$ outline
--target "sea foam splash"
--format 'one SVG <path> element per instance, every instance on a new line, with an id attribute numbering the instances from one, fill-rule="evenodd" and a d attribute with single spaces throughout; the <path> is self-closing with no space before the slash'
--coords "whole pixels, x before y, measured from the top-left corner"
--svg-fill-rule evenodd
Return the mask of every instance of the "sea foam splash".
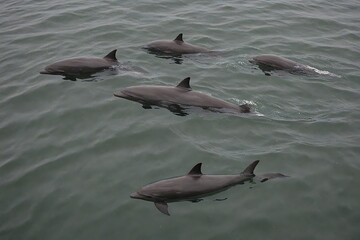
<path id="1" fill-rule="evenodd" d="M 339 75 L 337 75 L 328 71 L 322 70 L 320 70 L 314 67 L 308 66 L 310 65 L 305 65 L 306 68 L 312 71 L 313 71 L 318 74 L 323 75 L 329 75 L 329 76 L 341 78 L 341 76 Z"/>

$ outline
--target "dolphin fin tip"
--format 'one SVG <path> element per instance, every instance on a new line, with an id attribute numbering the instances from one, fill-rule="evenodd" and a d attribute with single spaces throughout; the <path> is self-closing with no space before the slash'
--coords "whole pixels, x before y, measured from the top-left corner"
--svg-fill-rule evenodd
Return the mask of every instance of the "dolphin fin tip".
<path id="1" fill-rule="evenodd" d="M 170 213 L 168 211 L 168 206 L 166 202 L 154 202 L 156 208 L 162 213 L 168 216 L 170 216 Z"/>

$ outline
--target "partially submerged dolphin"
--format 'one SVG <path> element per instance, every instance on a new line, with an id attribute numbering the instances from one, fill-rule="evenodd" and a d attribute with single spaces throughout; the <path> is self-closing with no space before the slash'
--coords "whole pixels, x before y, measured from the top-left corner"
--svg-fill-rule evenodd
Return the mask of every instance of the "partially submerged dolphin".
<path id="1" fill-rule="evenodd" d="M 148 109 L 152 106 L 157 106 L 166 108 L 178 115 L 188 115 L 183 111 L 189 107 L 199 107 L 203 109 L 215 112 L 232 113 L 250 113 L 250 106 L 247 104 L 237 105 L 209 95 L 201 92 L 192 90 L 190 86 L 190 77 L 183 79 L 177 86 L 164 86 L 144 85 L 128 87 L 118 91 L 114 92 L 114 96 L 138 102 L 142 104 L 144 109 Z"/>
<path id="2" fill-rule="evenodd" d="M 190 54 L 201 53 L 210 52 L 210 50 L 206 48 L 198 46 L 196 46 L 186 42 L 184 42 L 182 33 L 181 33 L 173 40 L 158 40 L 151 42 L 144 47 L 144 48 L 149 50 L 151 52 L 158 53 L 173 54 L 177 55 L 186 54 Z"/>
<path id="3" fill-rule="evenodd" d="M 261 181 L 259 182 L 264 182 L 269 180 L 272 179 L 279 178 L 283 178 L 290 177 L 280 173 L 264 173 L 266 174 L 258 175 L 257 178 Z"/>
<path id="4" fill-rule="evenodd" d="M 233 175 L 210 175 L 202 174 L 201 167 L 202 163 L 198 163 L 191 169 L 189 173 L 183 176 L 158 181 L 145 186 L 130 195 L 131 198 L 144 200 L 153 202 L 158 210 L 164 214 L 169 215 L 167 203 L 188 200 L 195 201 L 202 197 L 211 195 L 225 190 L 237 184 L 242 184 L 247 181 L 250 181 L 254 176 L 254 170 L 260 160 L 256 160 L 247 167 L 246 167 L 244 171 L 239 174 Z"/>
<path id="5" fill-rule="evenodd" d="M 266 75 L 270 76 L 270 71 L 277 70 L 283 70 L 288 72 L 292 74 L 302 75 L 313 74 L 317 74 L 317 69 L 306 65 L 301 64 L 286 58 L 280 56 L 268 54 L 264 54 L 264 55 L 255 56 L 250 60 L 249 61 L 254 64 L 258 65 L 259 67 L 265 74 Z"/>
<path id="6" fill-rule="evenodd" d="M 83 57 L 68 59 L 56 62 L 50 65 L 46 66 L 44 70 L 40 72 L 41 74 L 60 75 L 65 76 L 65 79 L 76 80 L 76 78 L 86 78 L 90 77 L 94 74 L 103 71 L 107 69 L 111 69 L 119 65 L 116 56 L 116 49 L 115 49 L 102 58 L 92 57 Z"/>

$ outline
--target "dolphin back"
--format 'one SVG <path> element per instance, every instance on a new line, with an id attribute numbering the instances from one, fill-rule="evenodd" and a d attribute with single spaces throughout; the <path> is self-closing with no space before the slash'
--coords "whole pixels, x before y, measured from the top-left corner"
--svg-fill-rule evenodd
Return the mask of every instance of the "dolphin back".
<path id="1" fill-rule="evenodd" d="M 200 53 L 209 52 L 210 50 L 206 48 L 194 45 L 188 43 L 183 40 L 183 34 L 181 33 L 173 40 L 158 40 L 151 42 L 144 47 L 149 50 L 154 53 L 159 52 L 170 54 L 189 54 Z"/>
<path id="2" fill-rule="evenodd" d="M 100 72 L 106 69 L 110 69 L 114 66 L 119 64 L 116 57 L 116 49 L 115 49 L 102 58 L 94 57 L 81 57 L 73 58 L 62 60 L 46 66 L 44 70 L 40 71 L 40 74 L 62 75 L 76 79 L 76 77 L 83 78 L 89 77 L 93 74 Z"/>

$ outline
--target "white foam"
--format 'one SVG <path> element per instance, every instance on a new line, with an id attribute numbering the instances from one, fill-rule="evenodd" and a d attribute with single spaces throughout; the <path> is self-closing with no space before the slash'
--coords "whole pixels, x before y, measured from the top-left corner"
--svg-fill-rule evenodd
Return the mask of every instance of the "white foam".
<path id="1" fill-rule="evenodd" d="M 256 102 L 245 100 L 241 100 L 237 98 L 230 98 L 229 100 L 236 102 L 238 105 L 243 104 L 248 104 L 254 106 L 258 105 L 255 103 Z"/>
<path id="2" fill-rule="evenodd" d="M 335 77 L 339 77 L 340 78 L 341 76 L 335 74 L 328 71 L 322 70 L 317 69 L 317 68 L 306 65 L 305 66 L 306 68 L 313 71 L 318 74 L 323 75 L 327 75 Z"/>

